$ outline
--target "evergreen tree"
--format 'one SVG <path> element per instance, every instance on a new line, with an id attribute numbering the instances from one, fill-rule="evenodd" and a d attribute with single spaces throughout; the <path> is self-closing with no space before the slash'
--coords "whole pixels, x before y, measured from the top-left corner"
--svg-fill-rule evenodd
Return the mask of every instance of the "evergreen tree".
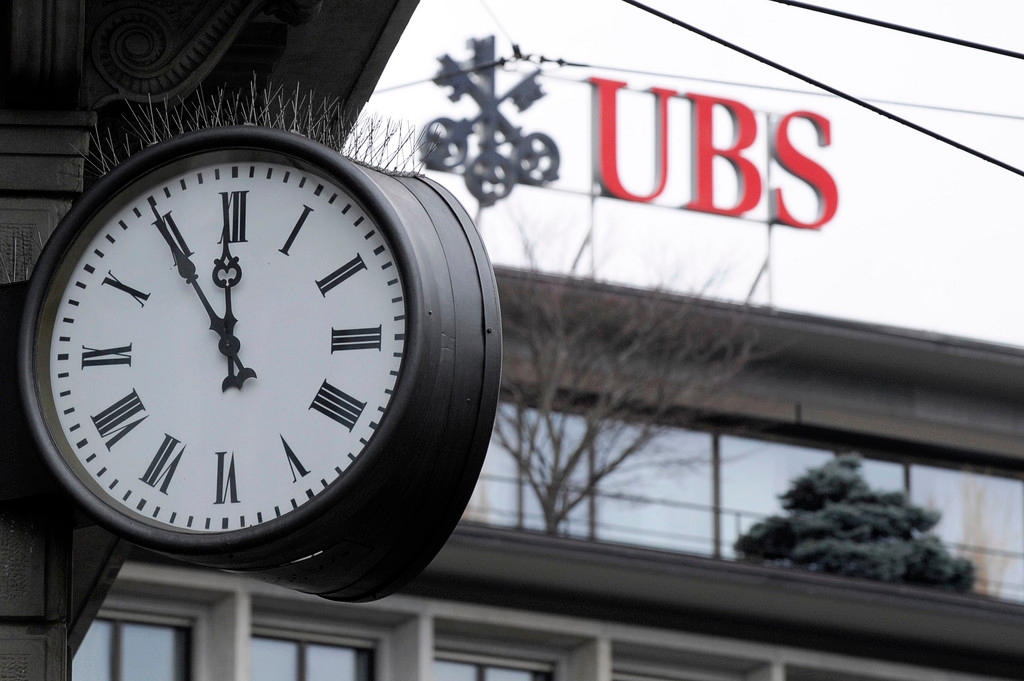
<path id="1" fill-rule="evenodd" d="M 910 503 L 903 492 L 884 492 L 871 489 L 860 474 L 861 459 L 855 456 L 841 456 L 818 468 L 809 470 L 793 481 L 790 489 L 779 497 L 787 514 L 771 516 L 756 524 L 735 542 L 734 548 L 745 560 L 803 567 L 810 570 L 885 581 L 935 586 L 958 591 L 970 591 L 974 582 L 974 566 L 968 559 L 952 557 L 936 536 L 927 533 L 939 522 L 941 514 Z"/>

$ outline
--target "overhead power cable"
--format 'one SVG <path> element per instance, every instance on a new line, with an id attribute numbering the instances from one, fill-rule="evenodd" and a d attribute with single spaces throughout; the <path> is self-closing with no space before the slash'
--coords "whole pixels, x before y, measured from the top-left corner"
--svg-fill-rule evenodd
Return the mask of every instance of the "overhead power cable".
<path id="1" fill-rule="evenodd" d="M 835 97 L 832 93 L 738 81 L 717 79 L 677 73 L 672 73 L 571 61 L 540 56 L 539 63 L 551 63 L 561 66 L 576 67 L 597 70 L 675 79 L 729 86 L 817 97 Z M 1024 116 L 1020 115 L 944 106 L 915 102 L 874 98 L 864 98 L 864 101 L 878 104 L 917 108 L 943 112 L 1001 118 L 1011 120 L 1024 121 Z M 541 72 L 542 76 L 559 79 L 550 72 Z M 581 82 L 567 77 L 560 78 L 570 82 Z"/>
<path id="2" fill-rule="evenodd" d="M 513 39 L 510 33 L 508 32 L 498 16 L 490 6 L 487 0 L 480 0 L 480 4 L 493 21 L 499 30 L 512 45 L 517 55 L 519 51 L 519 43 Z"/>
<path id="3" fill-rule="evenodd" d="M 465 74 L 505 65 L 520 60 L 519 56 L 518 57 L 502 58 L 492 61 L 487 62 L 471 67 L 455 71 L 404 83 L 375 90 L 375 94 L 396 90 L 412 86 L 446 79 Z"/>
<path id="4" fill-rule="evenodd" d="M 623 2 L 663 20 L 748 57 L 834 95 L 932 138 L 985 161 L 1024 178 L 1024 171 L 994 157 L 888 111 L 781 64 L 656 9 L 636 0 L 621 0 Z"/>
<path id="5" fill-rule="evenodd" d="M 853 14 L 829 8 L 793 0 L 769 0 L 772 2 L 867 24 L 969 48 L 1024 60 L 1024 53 L 987 45 L 946 35 Z"/>

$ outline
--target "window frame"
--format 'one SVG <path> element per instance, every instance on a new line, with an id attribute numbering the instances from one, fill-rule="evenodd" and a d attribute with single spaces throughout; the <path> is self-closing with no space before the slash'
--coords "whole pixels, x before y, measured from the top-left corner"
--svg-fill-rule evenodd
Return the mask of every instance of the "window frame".
<path id="1" fill-rule="evenodd" d="M 362 679 L 357 677 L 356 681 L 372 681 L 376 680 L 378 651 L 374 641 L 363 638 L 327 634 L 259 625 L 254 623 L 250 631 L 249 641 L 250 661 L 252 650 L 252 640 L 256 638 L 294 643 L 298 646 L 297 667 L 297 681 L 307 681 L 307 670 L 306 653 L 309 645 L 328 646 L 353 650 L 366 655 L 366 677 Z"/>
<path id="2" fill-rule="evenodd" d="M 147 613 L 117 608 L 104 608 L 95 616 L 90 624 L 90 629 L 97 620 L 110 623 L 112 627 L 109 651 L 111 676 L 111 681 L 123 681 L 121 655 L 124 624 L 162 627 L 179 630 L 183 633 L 184 648 L 183 681 L 192 681 L 197 678 L 196 669 L 195 638 L 195 621 L 187 617 L 155 613 Z"/>

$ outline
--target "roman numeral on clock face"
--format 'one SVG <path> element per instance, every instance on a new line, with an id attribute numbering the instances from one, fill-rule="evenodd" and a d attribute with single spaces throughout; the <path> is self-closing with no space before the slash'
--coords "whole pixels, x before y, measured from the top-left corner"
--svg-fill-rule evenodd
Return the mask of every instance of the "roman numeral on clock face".
<path id="1" fill-rule="evenodd" d="M 140 480 L 146 484 L 155 488 L 160 484 L 159 491 L 165 494 L 176 470 L 185 448 L 177 439 L 165 432 L 164 439 L 151 462 Z M 180 449 L 176 448 L 181 445 Z"/>
<path id="2" fill-rule="evenodd" d="M 312 208 L 307 205 L 303 205 L 303 211 L 290 233 L 283 247 L 279 251 L 285 255 L 289 255 L 289 251 L 294 241 L 308 216 L 313 210 Z"/>
<path id="3" fill-rule="evenodd" d="M 144 307 L 145 303 L 150 298 L 150 293 L 145 293 L 123 283 L 114 275 L 108 269 L 108 274 L 101 283 L 101 285 L 107 285 L 124 292 L 130 295 L 134 300 L 140 304 L 140 307 Z"/>
<path id="4" fill-rule="evenodd" d="M 331 340 L 331 352 L 346 350 L 367 349 L 381 350 L 381 325 L 376 327 L 352 329 L 332 329 Z"/>
<path id="5" fill-rule="evenodd" d="M 246 197 L 248 190 L 241 191 L 221 192 L 224 223 L 223 231 L 228 234 L 229 243 L 246 242 Z M 223 238 L 218 243 L 223 242 Z"/>
<path id="6" fill-rule="evenodd" d="M 326 297 L 326 293 L 359 271 L 367 269 L 360 255 L 357 256 L 323 278 L 323 279 L 315 281 L 322 295 Z"/>
<path id="7" fill-rule="evenodd" d="M 118 400 L 95 416 L 90 417 L 108 450 L 149 416 L 147 415 L 131 420 L 137 415 L 145 411 L 144 406 L 134 388 L 131 393 Z"/>
<path id="8" fill-rule="evenodd" d="M 227 452 L 215 452 L 217 459 L 217 476 L 216 497 L 215 504 L 223 504 L 227 502 L 234 503 L 238 503 L 237 486 L 235 474 L 234 457 L 232 452 L 229 457 Z"/>
<path id="9" fill-rule="evenodd" d="M 89 348 L 83 345 L 82 360 L 82 368 L 93 366 L 104 366 L 124 364 L 131 366 L 131 356 L 132 344 L 126 346 L 104 349 L 99 349 Z"/>
<path id="10" fill-rule="evenodd" d="M 281 440 L 283 445 L 288 464 L 293 478 L 293 482 L 295 482 L 301 477 L 306 476 L 309 472 L 302 464 L 283 437 L 281 435 Z"/>
<path id="11" fill-rule="evenodd" d="M 351 431 L 361 415 L 366 403 L 359 401 L 330 384 L 325 380 L 309 408 L 316 410 L 341 424 Z"/>

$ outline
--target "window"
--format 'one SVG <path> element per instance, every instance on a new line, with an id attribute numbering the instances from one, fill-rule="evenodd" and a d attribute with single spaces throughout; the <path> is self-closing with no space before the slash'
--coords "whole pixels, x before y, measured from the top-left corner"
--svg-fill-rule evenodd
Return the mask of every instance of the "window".
<path id="1" fill-rule="evenodd" d="M 265 637 L 253 637 L 251 641 L 251 657 L 252 681 L 372 681 L 373 650 L 362 648 Z"/>
<path id="2" fill-rule="evenodd" d="M 913 464 L 910 469 L 911 499 L 917 504 L 940 511 L 943 517 L 933 531 L 948 545 L 952 553 L 968 558 L 975 566 L 976 590 L 990 595 L 1021 600 L 1024 596 L 1024 557 L 1021 552 L 1024 545 L 1024 481 L 981 473 Z"/>
<path id="3" fill-rule="evenodd" d="M 778 496 L 787 491 L 792 480 L 808 469 L 823 465 L 835 456 L 833 452 L 781 443 L 728 436 L 721 436 L 720 441 L 721 471 L 721 486 L 723 555 L 733 556 L 732 546 L 738 536 L 764 517 L 782 511 Z"/>
<path id="4" fill-rule="evenodd" d="M 77 681 L 189 681 L 189 668 L 188 630 L 184 627 L 148 624 L 111 619 L 95 619 L 73 660 L 73 678 Z"/>
<path id="5" fill-rule="evenodd" d="M 433 665 L 433 681 L 552 681 L 552 675 L 550 670 L 541 665 L 498 660 L 494 661 L 481 661 L 441 659 L 436 659 Z"/>
<path id="6" fill-rule="evenodd" d="M 678 550 L 693 553 L 712 554 L 714 549 L 712 483 L 712 434 L 672 428 L 646 445 L 600 483 L 596 504 L 596 539 Z"/>

